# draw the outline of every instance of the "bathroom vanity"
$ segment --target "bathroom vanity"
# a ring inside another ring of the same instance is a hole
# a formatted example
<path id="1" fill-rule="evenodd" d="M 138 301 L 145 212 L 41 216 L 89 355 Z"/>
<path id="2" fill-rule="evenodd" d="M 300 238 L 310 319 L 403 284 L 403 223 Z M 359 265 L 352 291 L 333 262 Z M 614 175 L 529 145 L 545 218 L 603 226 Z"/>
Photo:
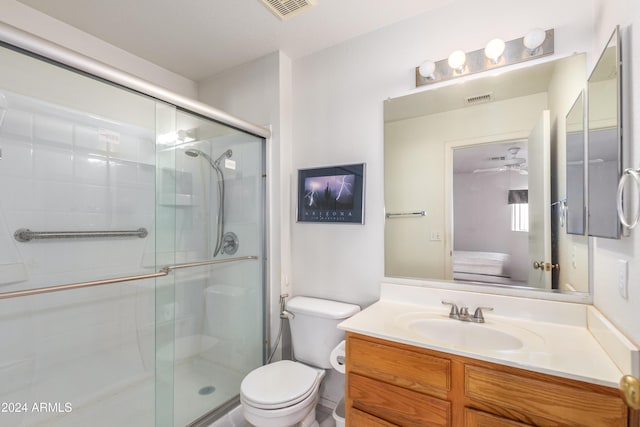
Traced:
<path id="1" fill-rule="evenodd" d="M 384 298 L 340 325 L 347 333 L 346 393 L 345 400 L 347 426 L 453 426 L 457 427 L 548 426 L 638 426 L 638 414 L 628 408 L 618 391 L 617 383 L 623 374 L 637 370 L 637 350 L 614 330 L 605 332 L 610 326 L 593 307 L 555 302 L 536 302 L 535 311 L 547 304 L 547 321 L 540 321 L 523 309 L 526 319 L 486 314 L 486 324 L 480 325 L 448 318 L 449 308 L 431 303 L 442 297 L 439 291 L 423 290 L 431 295 L 421 298 L 419 289 L 410 289 L 405 301 Z M 512 310 L 518 310 L 520 300 L 507 297 L 494 299 L 496 312 L 504 302 Z M 472 301 L 472 294 L 461 293 L 456 297 Z M 468 341 L 460 341 L 467 331 L 471 332 Z M 492 296 L 480 296 L 484 304 Z M 445 330 L 445 335 L 437 335 L 439 329 Z M 446 298 L 457 295 L 448 292 Z M 584 315 L 584 325 L 578 319 Z M 558 308 L 566 308 L 563 314 Z"/>
<path id="2" fill-rule="evenodd" d="M 628 410 L 617 389 L 511 367 L 352 333 L 347 333 L 347 393 L 346 404 L 347 424 L 353 426 L 492 426 L 548 426 L 555 425 L 620 427 L 629 425 Z"/>

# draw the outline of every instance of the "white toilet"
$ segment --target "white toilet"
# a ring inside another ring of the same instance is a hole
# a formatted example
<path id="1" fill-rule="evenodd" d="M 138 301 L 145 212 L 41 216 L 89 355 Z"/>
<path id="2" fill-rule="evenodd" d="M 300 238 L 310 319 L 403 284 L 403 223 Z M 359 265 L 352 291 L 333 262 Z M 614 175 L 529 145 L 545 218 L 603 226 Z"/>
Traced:
<path id="1" fill-rule="evenodd" d="M 316 427 L 315 408 L 319 398 L 318 389 L 327 369 L 331 369 L 330 354 L 333 349 L 344 337 L 344 332 L 337 328 L 338 323 L 352 316 L 360 310 L 359 306 L 340 302 L 300 296 L 291 298 L 286 305 L 286 310 L 293 315 L 289 318 L 294 355 L 297 361 L 283 360 L 257 368 L 248 374 L 242 382 L 240 396 L 245 418 L 248 422 L 257 427 Z"/>

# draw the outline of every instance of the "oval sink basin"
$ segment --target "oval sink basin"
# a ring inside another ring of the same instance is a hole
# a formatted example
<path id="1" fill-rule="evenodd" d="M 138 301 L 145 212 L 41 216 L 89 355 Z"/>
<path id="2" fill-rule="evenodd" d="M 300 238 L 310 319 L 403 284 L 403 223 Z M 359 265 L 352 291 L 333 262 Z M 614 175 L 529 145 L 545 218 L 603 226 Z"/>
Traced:
<path id="1" fill-rule="evenodd" d="M 408 323 L 408 329 L 431 341 L 447 344 L 447 345 L 490 350 L 517 350 L 523 347 L 523 342 L 517 337 L 506 332 L 491 327 L 484 324 L 480 324 L 450 319 L 438 319 L 429 318 L 414 320 Z"/>

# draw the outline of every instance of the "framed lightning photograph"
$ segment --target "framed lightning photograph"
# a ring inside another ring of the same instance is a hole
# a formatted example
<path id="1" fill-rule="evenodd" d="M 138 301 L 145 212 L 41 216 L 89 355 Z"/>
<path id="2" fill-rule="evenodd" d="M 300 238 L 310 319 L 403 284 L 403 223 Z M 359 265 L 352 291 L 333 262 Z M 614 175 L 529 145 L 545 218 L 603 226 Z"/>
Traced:
<path id="1" fill-rule="evenodd" d="M 297 222 L 338 223 L 364 224 L 364 185 L 365 163 L 305 169 L 298 170 L 298 195 Z"/>

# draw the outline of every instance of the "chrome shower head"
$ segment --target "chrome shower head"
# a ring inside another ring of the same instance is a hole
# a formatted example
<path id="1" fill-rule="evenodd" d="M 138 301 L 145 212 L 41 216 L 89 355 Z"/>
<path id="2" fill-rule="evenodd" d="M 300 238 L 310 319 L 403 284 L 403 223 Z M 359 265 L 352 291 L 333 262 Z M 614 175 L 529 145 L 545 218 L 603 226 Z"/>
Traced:
<path id="1" fill-rule="evenodd" d="M 197 149 L 189 149 L 184 152 L 187 156 L 188 156 L 196 158 L 196 157 L 201 156 L 204 158 L 210 163 L 212 167 L 217 168 L 217 166 L 213 161 L 209 155 L 202 151 Z"/>
<path id="2" fill-rule="evenodd" d="M 220 162 L 224 159 L 229 158 L 233 155 L 231 154 L 233 154 L 231 149 L 228 149 L 219 156 L 214 162 L 215 166 L 219 167 Z"/>

